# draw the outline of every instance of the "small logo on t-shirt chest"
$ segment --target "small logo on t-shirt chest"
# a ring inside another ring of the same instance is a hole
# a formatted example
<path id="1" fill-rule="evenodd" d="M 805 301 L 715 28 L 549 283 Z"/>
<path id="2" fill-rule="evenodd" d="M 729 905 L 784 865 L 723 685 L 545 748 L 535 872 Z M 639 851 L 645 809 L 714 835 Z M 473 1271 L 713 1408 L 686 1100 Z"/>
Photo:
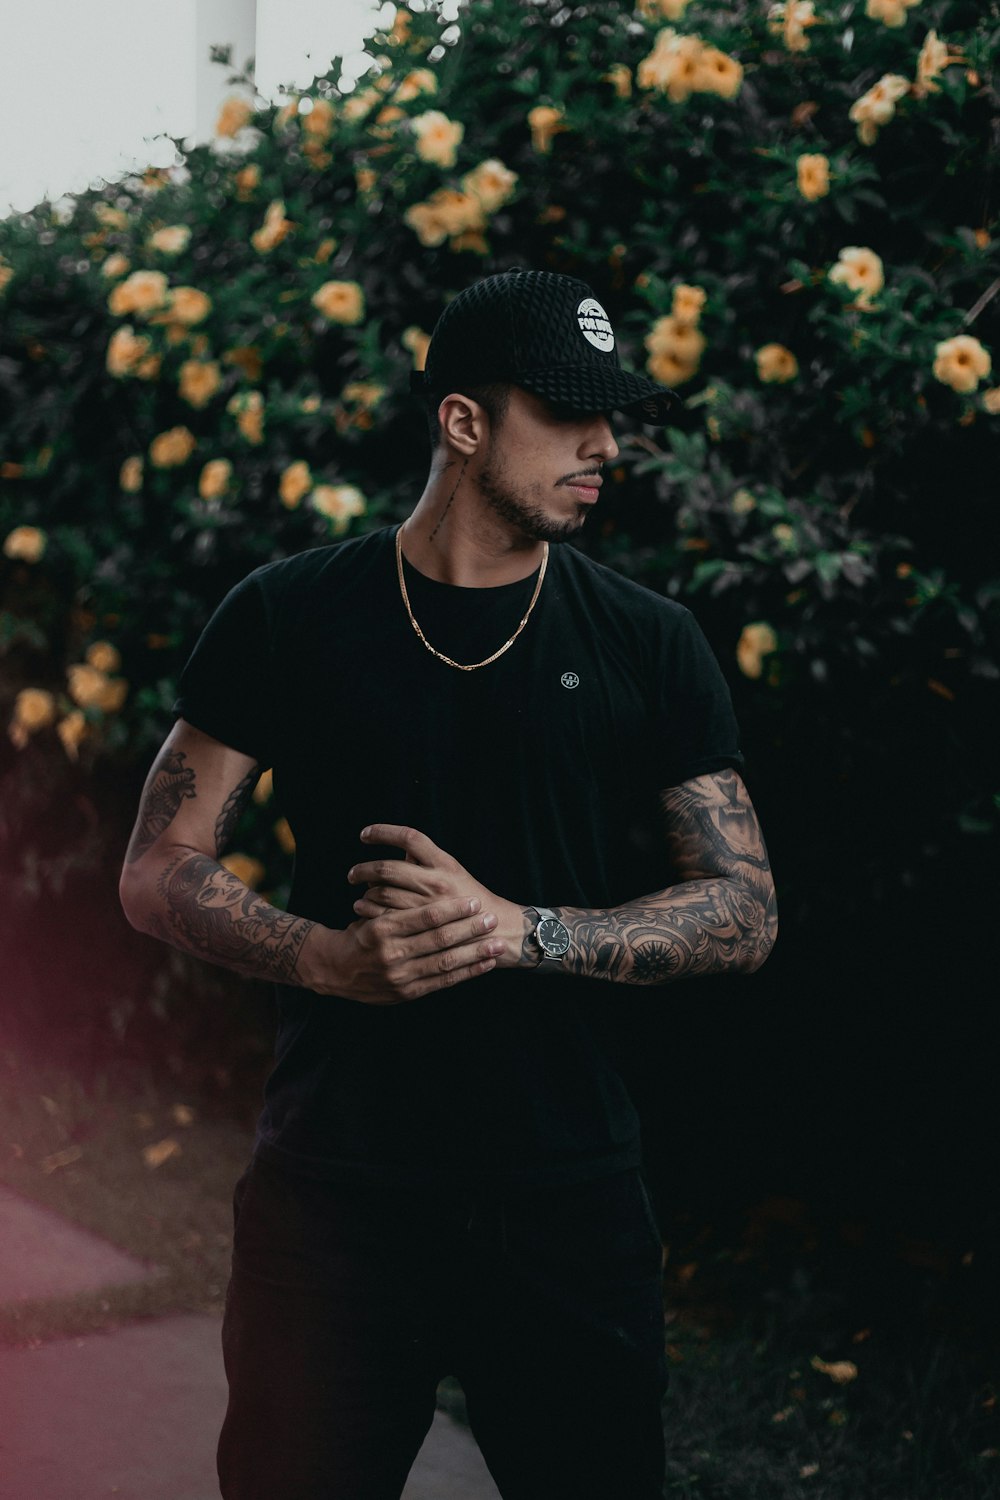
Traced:
<path id="1" fill-rule="evenodd" d="M 563 673 L 560 680 L 563 687 L 567 689 L 574 689 L 578 687 L 580 682 L 580 677 L 574 672 L 568 671 Z"/>

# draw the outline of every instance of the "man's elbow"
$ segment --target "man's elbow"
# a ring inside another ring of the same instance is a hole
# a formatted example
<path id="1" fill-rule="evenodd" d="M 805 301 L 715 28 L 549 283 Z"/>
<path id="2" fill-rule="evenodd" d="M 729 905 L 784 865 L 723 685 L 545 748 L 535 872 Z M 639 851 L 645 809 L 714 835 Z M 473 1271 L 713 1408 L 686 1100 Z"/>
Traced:
<path id="1" fill-rule="evenodd" d="M 744 948 L 744 961 L 740 966 L 742 972 L 753 973 L 760 969 L 772 951 L 778 932 L 778 922 L 776 898 L 772 887 L 766 902 L 758 906 L 758 919 L 754 924 Z"/>

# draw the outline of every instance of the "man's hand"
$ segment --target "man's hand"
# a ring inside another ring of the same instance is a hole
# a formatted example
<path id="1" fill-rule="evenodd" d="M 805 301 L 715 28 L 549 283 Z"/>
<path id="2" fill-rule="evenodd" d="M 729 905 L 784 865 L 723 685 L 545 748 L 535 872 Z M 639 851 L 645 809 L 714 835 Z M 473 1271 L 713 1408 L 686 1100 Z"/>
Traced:
<path id="1" fill-rule="evenodd" d="M 497 926 L 493 912 L 480 915 L 482 902 L 477 898 L 439 899 L 393 912 L 374 905 L 371 919 L 355 921 L 342 931 L 316 925 L 304 943 L 298 966 L 303 984 L 319 994 L 331 994 L 373 1005 L 391 1005 L 417 999 L 431 992 L 473 978 L 494 968 L 505 946 L 501 939 L 485 937 Z"/>
<path id="2" fill-rule="evenodd" d="M 397 825 L 375 825 L 365 828 L 360 836 L 363 842 L 404 850 L 405 860 L 379 859 L 356 864 L 348 873 L 350 883 L 368 886 L 366 894 L 353 904 L 359 917 L 377 920 L 385 918 L 387 912 L 402 913 L 443 900 L 475 900 L 485 910 L 496 916 L 495 942 L 500 945 L 496 960 L 499 967 L 514 967 L 523 963 L 522 950 L 525 932 L 525 919 L 522 908 L 493 894 L 454 859 L 417 830 Z"/>

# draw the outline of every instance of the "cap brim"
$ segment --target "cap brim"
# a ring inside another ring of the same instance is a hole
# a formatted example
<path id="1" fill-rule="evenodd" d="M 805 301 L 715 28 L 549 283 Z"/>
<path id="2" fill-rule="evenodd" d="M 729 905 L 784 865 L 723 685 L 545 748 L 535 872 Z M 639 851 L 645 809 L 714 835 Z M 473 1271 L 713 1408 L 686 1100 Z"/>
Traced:
<path id="1" fill-rule="evenodd" d="M 613 366 L 602 367 L 596 364 L 573 364 L 514 376 L 514 383 L 558 406 L 579 412 L 622 411 L 652 424 L 665 422 L 680 403 L 677 393 L 645 376 Z"/>

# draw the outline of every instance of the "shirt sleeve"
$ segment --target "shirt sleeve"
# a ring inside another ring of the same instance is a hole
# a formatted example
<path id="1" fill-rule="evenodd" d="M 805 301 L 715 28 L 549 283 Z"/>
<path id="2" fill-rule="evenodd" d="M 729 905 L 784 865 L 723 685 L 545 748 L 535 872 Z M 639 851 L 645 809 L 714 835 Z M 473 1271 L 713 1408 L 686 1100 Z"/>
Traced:
<path id="1" fill-rule="evenodd" d="M 196 728 L 245 755 L 251 756 L 263 769 L 273 765 L 276 722 L 271 634 L 262 588 L 254 573 L 231 590 L 210 618 L 182 672 L 172 712 Z"/>
<path id="2" fill-rule="evenodd" d="M 744 765 L 739 731 L 727 683 L 707 639 L 691 613 L 684 609 L 667 635 L 661 660 L 656 711 L 656 772 L 660 789 L 678 785 L 695 777 L 731 768 L 741 771 Z"/>

